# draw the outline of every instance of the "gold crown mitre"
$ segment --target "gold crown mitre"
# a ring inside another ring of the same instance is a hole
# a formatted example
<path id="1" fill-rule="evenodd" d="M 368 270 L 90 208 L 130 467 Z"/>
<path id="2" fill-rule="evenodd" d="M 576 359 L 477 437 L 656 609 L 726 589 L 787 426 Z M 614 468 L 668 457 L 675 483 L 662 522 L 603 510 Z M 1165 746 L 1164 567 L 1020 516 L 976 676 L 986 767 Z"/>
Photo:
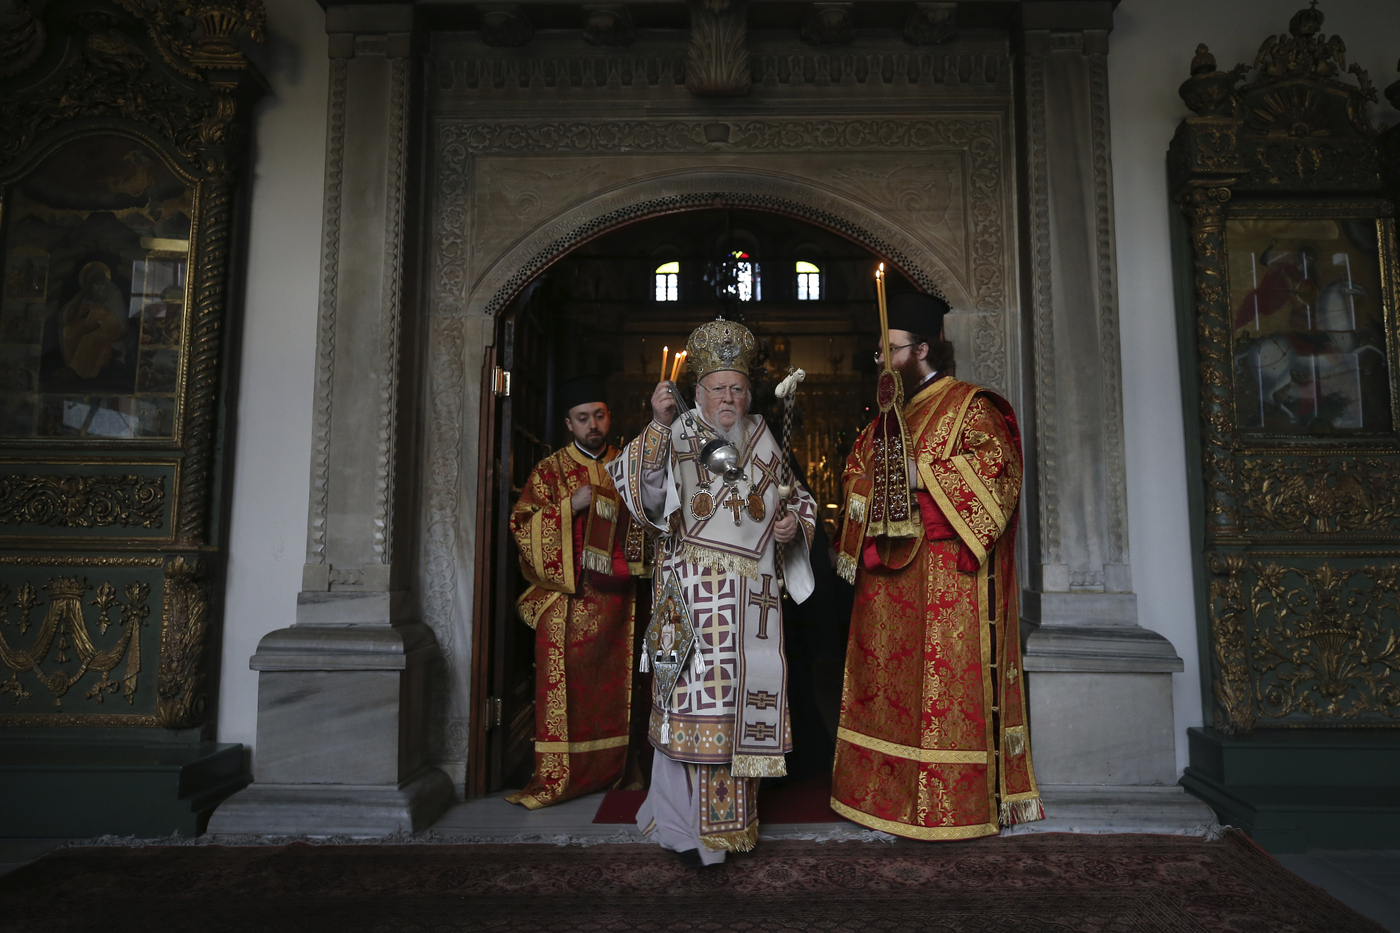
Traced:
<path id="1" fill-rule="evenodd" d="M 757 344 L 752 333 L 741 324 L 720 318 L 696 328 L 689 337 L 686 348 L 686 366 L 698 381 L 711 373 L 719 371 L 738 371 L 747 376 L 757 354 Z"/>

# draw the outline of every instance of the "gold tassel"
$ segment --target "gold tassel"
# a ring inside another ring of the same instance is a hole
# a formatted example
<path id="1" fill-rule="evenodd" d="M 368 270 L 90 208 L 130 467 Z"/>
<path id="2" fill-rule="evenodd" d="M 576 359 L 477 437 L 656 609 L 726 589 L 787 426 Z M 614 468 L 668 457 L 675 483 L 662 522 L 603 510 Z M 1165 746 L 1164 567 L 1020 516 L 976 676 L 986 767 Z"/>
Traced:
<path id="1" fill-rule="evenodd" d="M 758 580 L 758 564 L 754 559 L 721 553 L 699 544 L 685 542 L 676 553 L 678 559 L 722 573 L 738 574 L 754 580 Z"/>
<path id="2" fill-rule="evenodd" d="M 855 557 L 843 553 L 838 555 L 837 565 L 836 570 L 839 576 L 848 583 L 854 585 L 856 580 L 857 564 Z"/>
<path id="3" fill-rule="evenodd" d="M 609 522 L 615 522 L 617 517 L 616 507 L 613 501 L 606 498 L 598 497 L 593 500 L 595 511 L 598 517 Z"/>
<path id="4" fill-rule="evenodd" d="M 1045 819 L 1045 813 L 1040 797 L 1036 795 L 1022 800 L 1003 801 L 999 808 L 999 821 L 1001 826 L 1007 826 L 1022 823 L 1037 821 Z"/>
<path id="5" fill-rule="evenodd" d="M 1004 732 L 1003 742 L 1004 754 L 1006 758 L 1018 757 L 1024 754 L 1026 750 L 1026 726 L 1021 726 L 1007 728 Z"/>
<path id="6" fill-rule="evenodd" d="M 612 574 L 612 563 L 611 556 L 591 547 L 585 547 L 581 556 L 581 563 L 584 568 L 602 574 Z"/>
<path id="7" fill-rule="evenodd" d="M 759 836 L 759 827 L 757 821 L 746 830 L 724 833 L 720 833 L 700 836 L 701 841 L 707 850 L 714 851 L 749 852 L 756 848 Z"/>
<path id="8" fill-rule="evenodd" d="M 848 520 L 859 524 L 865 522 L 866 506 L 866 501 L 863 497 L 853 496 L 849 499 L 848 510 Z"/>
<path id="9" fill-rule="evenodd" d="M 781 777 L 787 775 L 784 755 L 737 755 L 732 759 L 731 768 L 731 774 L 735 777 Z"/>

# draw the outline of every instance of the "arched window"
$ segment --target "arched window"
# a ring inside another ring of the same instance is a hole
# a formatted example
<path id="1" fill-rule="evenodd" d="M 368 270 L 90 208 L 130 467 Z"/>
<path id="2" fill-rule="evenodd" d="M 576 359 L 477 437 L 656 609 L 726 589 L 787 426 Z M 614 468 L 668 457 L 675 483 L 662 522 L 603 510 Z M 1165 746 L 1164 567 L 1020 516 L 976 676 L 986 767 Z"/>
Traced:
<path id="1" fill-rule="evenodd" d="M 749 254 L 739 249 L 730 254 L 738 261 L 735 266 L 735 296 L 741 301 L 756 301 L 761 299 L 761 285 L 758 273 L 757 264 L 751 261 Z"/>
<path id="2" fill-rule="evenodd" d="M 678 301 L 678 287 L 679 261 L 673 261 L 660 265 L 655 271 L 655 297 L 657 301 Z"/>
<path id="3" fill-rule="evenodd" d="M 820 283 L 821 273 L 819 267 L 810 262 L 802 261 L 797 261 L 795 266 L 797 277 L 797 294 L 798 300 L 818 300 L 821 296 L 821 288 Z"/>

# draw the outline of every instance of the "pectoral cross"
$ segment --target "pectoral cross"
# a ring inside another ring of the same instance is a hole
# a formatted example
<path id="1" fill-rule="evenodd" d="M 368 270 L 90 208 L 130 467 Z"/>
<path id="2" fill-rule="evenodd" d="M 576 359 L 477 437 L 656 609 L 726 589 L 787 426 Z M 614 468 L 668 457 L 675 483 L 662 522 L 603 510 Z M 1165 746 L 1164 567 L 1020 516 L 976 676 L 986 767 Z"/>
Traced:
<path id="1" fill-rule="evenodd" d="M 731 487 L 729 498 L 725 500 L 721 503 L 722 507 L 730 509 L 733 515 L 736 527 L 741 525 L 741 513 L 746 506 L 745 501 L 739 497 L 737 489 Z"/>
<path id="2" fill-rule="evenodd" d="M 769 574 L 762 574 L 762 592 L 749 594 L 748 605 L 757 605 L 760 609 L 759 629 L 756 638 L 768 640 L 767 628 L 769 611 L 779 607 L 779 598 L 770 591 L 773 576 Z"/>

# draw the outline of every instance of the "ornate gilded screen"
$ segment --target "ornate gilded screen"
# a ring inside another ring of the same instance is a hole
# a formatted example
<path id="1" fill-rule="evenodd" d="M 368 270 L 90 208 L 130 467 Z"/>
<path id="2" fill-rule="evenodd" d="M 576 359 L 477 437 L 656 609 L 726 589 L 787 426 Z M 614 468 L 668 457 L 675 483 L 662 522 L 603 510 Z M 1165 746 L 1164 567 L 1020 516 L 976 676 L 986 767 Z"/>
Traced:
<path id="1" fill-rule="evenodd" d="M 0 21 L 0 221 L 3 293 L 0 297 L 0 726 L 37 727 L 101 726 L 182 729 L 207 726 L 211 692 L 210 648 L 219 564 L 216 491 L 231 225 L 248 112 L 263 83 L 238 49 L 239 36 L 262 37 L 263 11 L 259 0 L 100 0 L 80 5 L 20 4 Z"/>
<path id="2" fill-rule="evenodd" d="M 1321 33 L 1322 12 L 1308 8 L 1294 15 L 1288 35 L 1268 37 L 1255 59 L 1255 80 L 1240 85 L 1250 67 L 1221 72 L 1206 46 L 1200 46 L 1180 95 L 1197 115 L 1183 120 L 1170 149 L 1171 180 L 1189 227 L 1182 231 L 1192 297 L 1181 313 L 1184 393 L 1196 416 L 1190 432 L 1198 509 L 1193 517 L 1208 720 L 1226 736 L 1268 727 L 1400 726 L 1400 407 L 1397 403 L 1396 193 L 1383 182 L 1378 134 L 1366 113 L 1376 94 L 1364 69 L 1346 62 L 1342 40 Z"/>

